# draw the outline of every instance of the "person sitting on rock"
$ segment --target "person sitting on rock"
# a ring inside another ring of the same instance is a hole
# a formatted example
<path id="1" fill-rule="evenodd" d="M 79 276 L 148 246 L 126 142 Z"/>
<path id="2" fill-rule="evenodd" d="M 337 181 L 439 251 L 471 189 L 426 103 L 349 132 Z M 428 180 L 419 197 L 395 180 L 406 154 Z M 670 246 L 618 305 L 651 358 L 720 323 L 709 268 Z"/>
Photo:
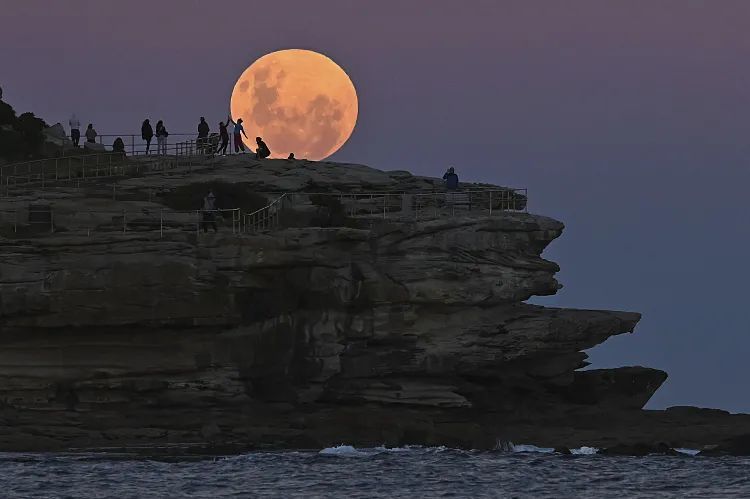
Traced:
<path id="1" fill-rule="evenodd" d="M 88 143 L 95 143 L 97 135 L 97 133 L 93 127 L 93 124 L 89 124 L 86 131 L 85 135 Z"/>
<path id="2" fill-rule="evenodd" d="M 112 149 L 114 154 L 115 153 L 119 153 L 124 155 L 125 153 L 125 146 L 122 138 L 118 137 L 117 137 L 113 143 Z"/>
<path id="3" fill-rule="evenodd" d="M 446 188 L 450 191 L 454 191 L 458 189 L 459 179 L 453 167 L 450 167 L 444 175 L 443 178 L 446 182 Z"/>
<path id="4" fill-rule="evenodd" d="M 294 152 L 290 153 L 287 159 L 287 160 L 292 161 L 294 161 L 296 159 L 294 153 L 292 153 Z"/>
<path id="5" fill-rule="evenodd" d="M 256 142 L 258 146 L 256 150 L 256 159 L 264 159 L 270 156 L 271 152 L 270 150 L 261 137 L 256 137 Z"/>

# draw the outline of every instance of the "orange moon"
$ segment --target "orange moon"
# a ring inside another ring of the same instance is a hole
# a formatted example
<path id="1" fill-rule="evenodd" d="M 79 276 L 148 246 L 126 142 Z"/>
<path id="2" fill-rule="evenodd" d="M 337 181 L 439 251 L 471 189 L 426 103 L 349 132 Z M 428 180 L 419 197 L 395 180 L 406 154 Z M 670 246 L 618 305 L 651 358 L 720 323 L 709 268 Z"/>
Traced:
<path id="1" fill-rule="evenodd" d="M 321 160 L 338 151 L 353 133 L 358 114 L 358 99 L 354 85 L 343 69 L 328 57 L 313 51 L 297 49 L 290 49 L 270 53 L 258 59 L 244 71 L 235 84 L 231 97 L 230 106 L 232 118 L 236 121 L 242 117 L 245 131 L 249 138 L 247 145 L 254 149 L 256 136 L 261 136 L 272 152 L 271 158 L 287 158 L 291 152 L 299 159 Z"/>

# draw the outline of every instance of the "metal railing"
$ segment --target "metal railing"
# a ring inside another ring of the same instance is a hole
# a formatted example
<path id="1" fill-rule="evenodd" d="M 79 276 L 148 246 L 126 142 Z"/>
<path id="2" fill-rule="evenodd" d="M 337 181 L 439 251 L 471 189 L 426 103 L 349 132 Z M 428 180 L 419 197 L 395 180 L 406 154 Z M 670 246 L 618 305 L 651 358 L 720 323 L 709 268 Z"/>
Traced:
<path id="1" fill-rule="evenodd" d="M 158 154 L 157 149 L 158 141 L 156 136 L 154 136 L 147 152 L 147 143 L 142 138 L 141 134 L 105 134 L 97 136 L 95 140 L 97 144 L 111 147 L 113 143 L 117 138 L 121 138 L 125 146 L 125 152 L 130 155 L 134 156 L 150 154 L 154 155 Z M 192 137 L 196 137 L 196 133 L 178 133 L 169 135 L 166 140 L 167 150 L 174 150 L 176 142 L 180 142 Z M 80 147 L 85 147 L 86 141 L 85 134 L 85 130 L 81 130 L 81 136 Z"/>
<path id="2" fill-rule="evenodd" d="M 309 203 L 330 206 L 331 201 L 337 201 L 339 207 L 350 217 L 369 217 L 420 220 L 448 215 L 453 216 L 463 213 L 477 213 L 484 212 L 490 215 L 495 211 L 528 211 L 528 193 L 526 188 L 502 188 L 498 189 L 475 189 L 451 191 L 339 193 L 291 193 L 294 204 L 298 204 L 300 195 L 306 197 Z"/>
<path id="3" fill-rule="evenodd" d="M 277 229 L 280 225 L 280 217 L 286 201 L 291 198 L 290 194 L 285 193 L 267 205 L 259 209 L 249 213 L 242 214 L 242 232 L 257 232 L 263 230 Z"/>
<path id="4" fill-rule="evenodd" d="M 100 179 L 108 177 L 135 177 L 151 172 L 163 172 L 181 167 L 187 167 L 188 171 L 204 162 L 207 156 L 163 156 L 155 155 L 134 159 L 125 157 L 119 153 L 103 153 L 97 154 L 52 158 L 0 166 L 0 194 L 10 195 L 12 190 L 25 187 L 43 190 L 48 186 L 58 183 L 66 183 Z"/>
<path id="5" fill-rule="evenodd" d="M 191 143 L 194 151 L 211 148 L 214 154 L 218 151 L 221 141 L 218 133 L 213 132 L 205 139 L 198 139 L 197 133 L 186 133 L 170 134 L 166 139 L 167 155 L 183 155 Z M 95 143 L 101 146 L 109 147 L 111 152 L 112 145 L 117 138 L 122 139 L 125 149 L 125 153 L 131 156 L 158 155 L 158 139 L 154 136 L 149 147 L 140 134 L 104 134 L 96 136 Z M 234 135 L 229 133 L 229 140 L 227 150 L 227 155 L 234 150 Z M 83 130 L 79 147 L 85 148 L 86 141 Z M 253 149 L 245 144 L 246 149 Z"/>
<path id="6" fill-rule="evenodd" d="M 26 226 L 43 233 L 60 234 L 73 234 L 91 236 L 97 233 L 158 232 L 160 238 L 170 232 L 194 232 L 198 235 L 215 227 L 218 214 L 220 225 L 230 223 L 233 235 L 242 232 L 240 208 L 225 209 L 178 211 L 161 208 L 157 209 L 145 208 L 138 210 L 123 209 L 119 210 L 80 210 L 56 209 L 55 204 L 41 204 L 37 203 L 11 209 L 0 210 L 0 221 L 14 233 L 18 234 Z"/>
<path id="7" fill-rule="evenodd" d="M 242 232 L 255 232 L 273 230 L 279 228 L 283 211 L 293 207 L 301 210 L 307 208 L 326 209 L 330 212 L 337 211 L 349 218 L 376 219 L 399 221 L 424 221 L 444 217 L 488 215 L 499 212 L 518 211 L 528 212 L 528 193 L 526 188 L 505 188 L 503 189 L 482 189 L 457 191 L 402 192 L 332 193 L 312 193 L 306 192 L 296 193 L 266 194 L 279 196 L 266 206 L 252 212 L 242 214 Z"/>

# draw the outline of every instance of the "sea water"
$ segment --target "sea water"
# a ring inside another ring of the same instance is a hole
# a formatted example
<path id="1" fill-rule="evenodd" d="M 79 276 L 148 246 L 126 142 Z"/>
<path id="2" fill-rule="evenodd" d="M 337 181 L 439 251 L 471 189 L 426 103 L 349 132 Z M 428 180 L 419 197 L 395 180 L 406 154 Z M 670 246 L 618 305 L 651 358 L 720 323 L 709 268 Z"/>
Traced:
<path id="1" fill-rule="evenodd" d="M 588 497 L 593 498 L 662 497 L 699 498 L 750 497 L 750 458 L 715 458 L 695 456 L 695 452 L 685 448 L 681 456 L 608 457 L 597 455 L 595 448 L 574 449 L 572 455 L 555 454 L 552 449 L 516 445 L 513 452 L 464 451 L 445 448 L 406 447 L 402 448 L 359 448 L 344 445 L 321 450 L 250 453 L 231 457 L 161 459 L 109 454 L 0 454 L 0 498 L 240 498 L 249 497 L 319 498 L 468 497 Z"/>

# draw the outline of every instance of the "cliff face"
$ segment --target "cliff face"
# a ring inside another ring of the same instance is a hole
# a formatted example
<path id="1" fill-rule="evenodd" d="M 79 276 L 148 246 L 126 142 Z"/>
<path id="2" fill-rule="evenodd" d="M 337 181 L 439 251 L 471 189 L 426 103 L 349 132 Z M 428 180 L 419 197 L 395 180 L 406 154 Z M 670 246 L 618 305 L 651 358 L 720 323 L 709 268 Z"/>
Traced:
<path id="1" fill-rule="evenodd" d="M 381 220 L 351 227 L 289 227 L 266 233 L 235 235 L 225 230 L 218 234 L 174 233 L 162 237 L 152 232 L 99 234 L 95 237 L 62 234 L 0 239 L 0 449 L 7 450 L 182 444 L 294 447 L 317 447 L 344 442 L 361 445 L 436 444 L 488 448 L 502 438 L 579 446 L 605 441 L 603 428 L 626 415 L 625 425 L 638 425 L 646 415 L 640 409 L 666 378 L 665 372 L 643 368 L 579 371 L 586 364 L 584 351 L 616 334 L 632 332 L 640 317 L 637 313 L 545 308 L 524 303 L 530 296 L 555 294 L 557 265 L 540 257 L 543 249 L 563 231 L 563 224 L 549 218 L 523 213 L 503 212 L 490 215 L 469 214 L 419 222 Z M 203 180 L 180 176 L 180 186 Z M 136 178 L 130 185 L 147 185 L 146 180 Z"/>

